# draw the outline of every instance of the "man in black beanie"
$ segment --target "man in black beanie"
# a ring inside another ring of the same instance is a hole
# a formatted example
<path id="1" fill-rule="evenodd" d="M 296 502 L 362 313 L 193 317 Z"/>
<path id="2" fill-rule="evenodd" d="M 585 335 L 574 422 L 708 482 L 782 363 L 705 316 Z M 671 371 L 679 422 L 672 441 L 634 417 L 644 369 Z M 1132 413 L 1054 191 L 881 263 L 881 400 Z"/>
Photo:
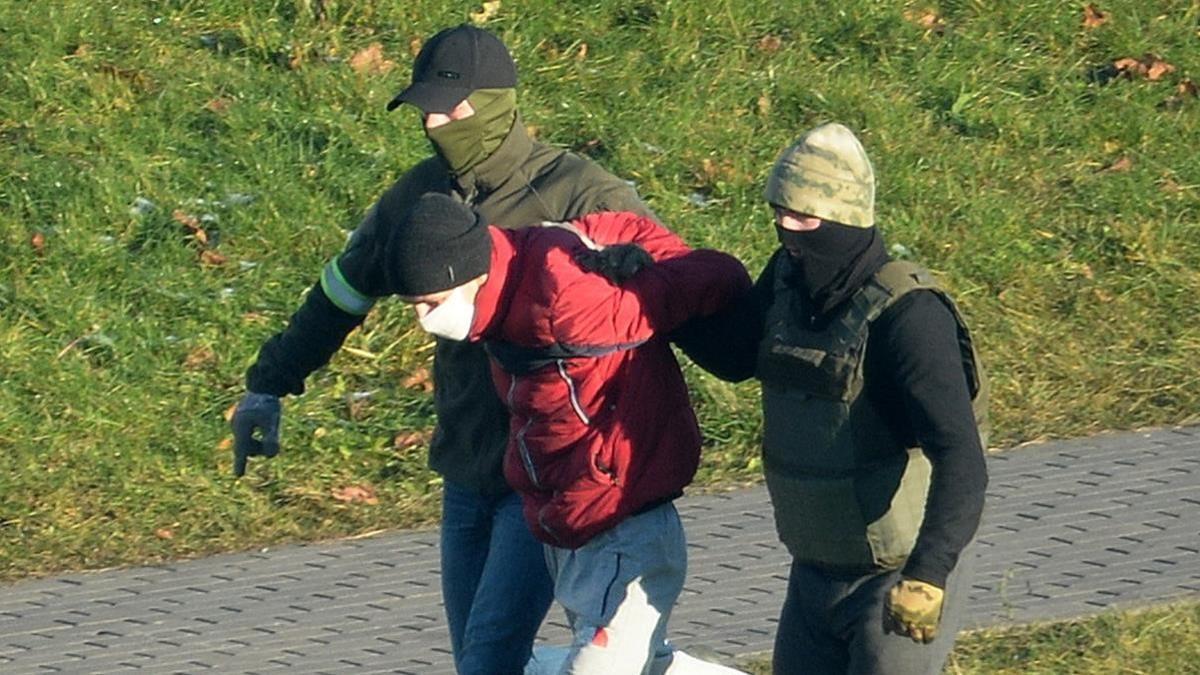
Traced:
<path id="1" fill-rule="evenodd" d="M 631 186 L 586 159 L 531 140 L 516 108 L 516 67 L 507 49 L 493 33 L 463 24 L 429 38 L 414 62 L 411 84 L 388 103 L 389 110 L 407 103 L 417 110 L 435 153 L 410 169 L 371 208 L 344 250 L 330 261 L 285 330 L 267 340 L 247 375 L 247 393 L 235 411 L 235 473 L 242 475 L 249 455 L 273 456 L 279 448 L 280 396 L 303 393 L 305 377 L 328 362 L 378 299 L 390 293 L 380 262 L 382 248 L 397 220 L 380 214 L 405 214 L 421 194 L 435 191 L 476 210 L 489 224 L 512 228 L 541 221 L 563 221 L 595 211 L 618 210 L 650 214 Z M 429 449 L 429 465 L 444 477 L 441 547 L 443 596 L 458 673 L 520 674 L 531 653 L 531 644 L 553 597 L 541 550 L 522 520 L 520 502 L 502 477 L 501 463 L 508 434 L 508 415 L 491 384 L 486 355 L 478 344 L 439 339 L 432 368 L 438 421 Z"/>
<path id="2" fill-rule="evenodd" d="M 574 637 L 557 672 L 604 675 L 655 673 L 729 674 L 739 672 L 674 651 L 665 640 L 668 619 L 682 589 L 686 570 L 686 545 L 682 525 L 673 503 L 693 477 L 699 461 L 701 437 L 685 383 L 666 335 L 689 318 L 713 314 L 751 285 L 745 269 L 734 257 L 712 250 L 693 249 L 652 219 L 629 212 L 599 212 L 569 221 L 514 230 L 486 227 L 476 214 L 445 195 L 428 194 L 397 220 L 383 249 L 381 265 L 389 289 L 412 306 L 423 329 L 439 338 L 484 343 L 490 358 L 495 388 L 503 394 L 512 421 L 503 474 L 522 499 L 525 520 L 536 538 L 544 543 L 557 598 L 566 611 Z"/>

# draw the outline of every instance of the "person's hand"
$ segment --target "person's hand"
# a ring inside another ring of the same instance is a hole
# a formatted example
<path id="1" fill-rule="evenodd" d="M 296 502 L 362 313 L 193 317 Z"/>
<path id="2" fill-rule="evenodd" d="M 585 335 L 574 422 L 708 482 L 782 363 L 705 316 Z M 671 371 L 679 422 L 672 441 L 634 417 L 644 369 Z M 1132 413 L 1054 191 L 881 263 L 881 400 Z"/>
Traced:
<path id="1" fill-rule="evenodd" d="M 883 615 L 885 631 L 909 636 L 914 642 L 929 643 L 936 638 L 942 611 L 944 595 L 943 589 L 928 583 L 911 579 L 901 579 L 889 592 L 886 599 Z"/>
<path id="2" fill-rule="evenodd" d="M 615 284 L 621 284 L 634 276 L 644 267 L 654 264 L 654 260 L 646 250 L 636 243 L 612 244 L 598 250 L 589 249 L 576 255 L 576 260 L 584 269 L 601 274 Z"/>
<path id="3" fill-rule="evenodd" d="M 237 405 L 231 420 L 231 426 L 234 433 L 234 476 L 244 476 L 248 456 L 273 457 L 278 454 L 281 413 L 280 398 L 273 395 L 248 392 Z"/>

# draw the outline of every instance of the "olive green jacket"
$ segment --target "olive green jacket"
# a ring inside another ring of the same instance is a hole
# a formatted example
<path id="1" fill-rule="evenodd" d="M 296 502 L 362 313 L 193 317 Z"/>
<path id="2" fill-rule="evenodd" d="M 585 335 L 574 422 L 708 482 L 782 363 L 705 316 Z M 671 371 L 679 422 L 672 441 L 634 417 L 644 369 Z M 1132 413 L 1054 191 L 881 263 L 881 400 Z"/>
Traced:
<path id="1" fill-rule="evenodd" d="M 375 214 L 382 205 L 395 214 L 426 192 L 446 193 L 479 211 L 487 223 L 511 229 L 544 221 L 564 221 L 595 211 L 630 211 L 653 216 L 630 185 L 585 158 L 531 140 L 519 117 L 507 137 L 493 154 L 463 175 L 453 176 L 444 161 L 437 155 L 423 160 L 403 175 L 369 211 L 341 254 L 326 266 L 319 281 L 283 332 L 267 341 L 247 376 L 248 390 L 279 395 L 302 392 L 304 377 L 327 362 L 353 328 L 359 324 L 377 299 L 388 294 L 376 252 L 388 238 Z M 434 396 L 438 422 L 430 447 L 429 464 L 448 480 L 484 494 L 502 494 L 509 491 L 500 469 L 508 435 L 508 415 L 494 389 L 486 355 L 480 345 L 438 339 L 433 368 Z"/>

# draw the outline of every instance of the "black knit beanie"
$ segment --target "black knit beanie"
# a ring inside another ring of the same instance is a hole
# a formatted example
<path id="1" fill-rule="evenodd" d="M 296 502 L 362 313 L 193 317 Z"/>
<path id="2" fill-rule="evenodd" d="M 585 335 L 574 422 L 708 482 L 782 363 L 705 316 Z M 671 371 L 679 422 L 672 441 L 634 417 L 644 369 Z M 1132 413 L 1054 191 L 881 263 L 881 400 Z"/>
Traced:
<path id="1" fill-rule="evenodd" d="M 389 290 L 396 295 L 417 296 L 449 290 L 487 272 L 490 265 L 491 242 L 486 225 L 477 213 L 446 195 L 438 193 L 426 193 L 419 198 L 411 210 L 392 223 L 383 252 L 383 267 Z M 389 214 L 381 213 L 386 221 Z"/>

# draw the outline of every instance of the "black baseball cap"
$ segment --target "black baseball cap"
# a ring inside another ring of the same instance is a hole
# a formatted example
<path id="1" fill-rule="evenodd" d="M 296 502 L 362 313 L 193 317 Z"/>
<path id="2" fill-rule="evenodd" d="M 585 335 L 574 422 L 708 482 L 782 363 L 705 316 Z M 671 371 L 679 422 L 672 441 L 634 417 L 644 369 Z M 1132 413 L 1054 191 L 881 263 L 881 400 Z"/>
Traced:
<path id="1" fill-rule="evenodd" d="M 414 61 L 412 83 L 387 104 L 387 110 L 391 111 L 403 103 L 410 103 L 425 112 L 448 113 L 472 92 L 478 89 L 509 88 L 516 86 L 517 79 L 515 63 L 505 45 L 494 34 L 468 24 L 463 24 L 456 27 L 444 29 L 426 42 Z"/>

